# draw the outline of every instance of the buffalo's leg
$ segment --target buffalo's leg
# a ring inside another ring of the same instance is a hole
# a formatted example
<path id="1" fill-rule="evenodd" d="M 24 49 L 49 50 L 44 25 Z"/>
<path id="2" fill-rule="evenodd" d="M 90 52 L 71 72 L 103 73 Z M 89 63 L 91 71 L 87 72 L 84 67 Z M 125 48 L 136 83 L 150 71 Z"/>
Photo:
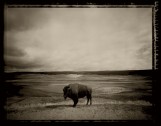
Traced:
<path id="1" fill-rule="evenodd" d="M 86 105 L 88 105 L 89 99 L 87 96 L 87 101 Z"/>
<path id="2" fill-rule="evenodd" d="M 92 98 L 91 94 L 89 94 L 90 104 L 91 106 L 92 104 Z"/>
<path id="3" fill-rule="evenodd" d="M 92 99 L 91 94 L 88 94 L 87 97 L 87 104 L 85 105 L 88 105 L 90 99 L 90 106 L 92 103 Z"/>
<path id="4" fill-rule="evenodd" d="M 78 99 L 73 100 L 74 102 L 73 108 L 74 107 L 77 105 L 78 101 Z"/>
<path id="5" fill-rule="evenodd" d="M 92 103 L 92 98 L 90 93 L 88 93 L 87 96 L 87 104 L 85 105 L 88 105 L 90 99 L 90 106 Z"/>

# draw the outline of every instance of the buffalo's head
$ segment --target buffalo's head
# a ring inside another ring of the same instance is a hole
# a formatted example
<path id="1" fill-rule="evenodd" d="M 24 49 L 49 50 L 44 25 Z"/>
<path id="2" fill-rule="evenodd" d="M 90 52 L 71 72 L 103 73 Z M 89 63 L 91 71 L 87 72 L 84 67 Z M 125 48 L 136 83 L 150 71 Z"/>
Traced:
<path id="1" fill-rule="evenodd" d="M 71 90 L 69 86 L 65 86 L 63 90 L 64 94 L 64 99 L 66 100 L 67 97 L 70 97 L 70 92 Z"/>

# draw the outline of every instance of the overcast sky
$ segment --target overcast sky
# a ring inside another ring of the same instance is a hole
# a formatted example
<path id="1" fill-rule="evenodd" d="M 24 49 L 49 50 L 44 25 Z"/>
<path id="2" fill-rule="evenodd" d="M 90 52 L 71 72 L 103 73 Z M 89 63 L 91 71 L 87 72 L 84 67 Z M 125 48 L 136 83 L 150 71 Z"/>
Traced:
<path id="1" fill-rule="evenodd" d="M 5 8 L 5 36 L 4 47 L 5 67 L 5 71 L 80 71 L 113 70 L 129 70 L 152 69 L 152 8 L 16 8 Z"/>

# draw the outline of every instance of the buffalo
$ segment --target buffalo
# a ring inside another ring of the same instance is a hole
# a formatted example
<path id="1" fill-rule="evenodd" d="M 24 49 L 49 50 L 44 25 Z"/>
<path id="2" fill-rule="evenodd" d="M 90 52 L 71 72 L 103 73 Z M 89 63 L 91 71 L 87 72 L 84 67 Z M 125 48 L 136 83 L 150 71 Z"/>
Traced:
<path id="1" fill-rule="evenodd" d="M 73 107 L 75 107 L 77 105 L 79 97 L 80 98 L 82 98 L 86 96 L 87 98 L 87 104 L 86 104 L 87 106 L 90 99 L 90 106 L 92 103 L 92 89 L 89 87 L 85 85 L 79 84 L 70 84 L 66 86 L 63 88 L 64 96 L 65 101 L 67 97 L 71 98 L 73 101 L 74 102 Z"/>

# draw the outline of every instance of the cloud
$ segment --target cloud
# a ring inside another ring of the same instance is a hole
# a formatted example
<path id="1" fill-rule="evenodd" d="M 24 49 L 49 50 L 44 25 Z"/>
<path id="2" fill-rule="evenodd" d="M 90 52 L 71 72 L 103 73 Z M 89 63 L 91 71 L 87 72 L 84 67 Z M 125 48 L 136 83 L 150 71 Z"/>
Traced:
<path id="1" fill-rule="evenodd" d="M 16 57 L 20 57 L 25 56 L 25 52 L 19 48 L 17 48 L 13 46 L 7 46 L 9 47 L 5 47 L 7 48 L 5 52 L 5 55 Z"/>
<path id="2" fill-rule="evenodd" d="M 152 49 L 150 45 L 144 44 L 143 46 L 138 49 L 137 53 L 136 53 L 137 57 L 139 60 L 144 62 L 144 61 L 149 61 L 149 62 L 152 61 Z M 145 63 L 146 63 L 146 62 Z"/>
<path id="3" fill-rule="evenodd" d="M 47 71 L 76 70 L 115 70 L 138 69 L 151 69 L 152 65 L 152 27 L 152 9 L 150 8 L 86 8 L 13 8 L 7 8 L 5 12 L 5 41 L 4 45 L 6 70 L 13 70 L 18 71 L 22 70 L 27 71 Z"/>

